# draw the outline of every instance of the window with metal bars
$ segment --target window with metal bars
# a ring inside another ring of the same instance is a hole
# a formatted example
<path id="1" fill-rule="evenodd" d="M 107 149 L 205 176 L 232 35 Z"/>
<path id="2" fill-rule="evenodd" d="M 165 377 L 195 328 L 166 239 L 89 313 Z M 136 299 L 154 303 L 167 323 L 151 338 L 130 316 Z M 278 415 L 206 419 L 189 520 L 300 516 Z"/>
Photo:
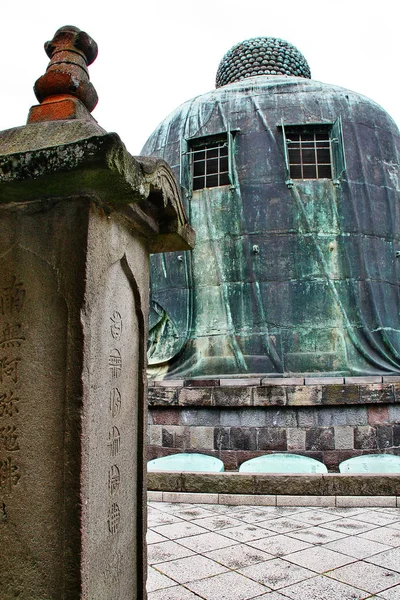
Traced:
<path id="1" fill-rule="evenodd" d="M 229 152 L 227 136 L 225 135 L 214 139 L 206 138 L 192 143 L 189 148 L 189 153 L 191 161 L 192 185 L 193 190 L 230 185 L 229 168 Z"/>
<path id="2" fill-rule="evenodd" d="M 286 128 L 286 139 L 290 177 L 293 179 L 332 179 L 332 164 L 331 151 L 330 126 L 325 127 L 319 126 L 318 127 Z"/>
<path id="3" fill-rule="evenodd" d="M 293 185 L 293 180 L 306 179 L 332 179 L 333 184 L 338 186 L 346 170 L 346 158 L 344 150 L 342 120 L 339 116 L 334 123 L 321 123 L 285 124 L 282 119 L 278 126 L 282 129 L 287 177 L 286 182 L 289 186 Z"/>

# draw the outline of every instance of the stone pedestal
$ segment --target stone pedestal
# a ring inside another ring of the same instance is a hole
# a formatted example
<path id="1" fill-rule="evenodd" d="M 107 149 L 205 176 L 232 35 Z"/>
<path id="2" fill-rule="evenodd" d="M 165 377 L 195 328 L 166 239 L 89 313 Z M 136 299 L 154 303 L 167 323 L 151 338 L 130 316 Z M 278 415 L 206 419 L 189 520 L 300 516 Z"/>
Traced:
<path id="1" fill-rule="evenodd" d="M 128 600 L 145 598 L 145 460 L 143 446 L 145 427 L 145 339 L 147 327 L 149 277 L 148 254 L 152 251 L 187 249 L 193 244 L 193 232 L 187 224 L 174 179 L 164 162 L 131 158 L 116 134 L 104 134 L 96 124 L 60 121 L 34 124 L 0 134 L 0 512 L 1 561 L 0 596 L 3 600 L 71 600 L 82 598 L 93 600 Z"/>

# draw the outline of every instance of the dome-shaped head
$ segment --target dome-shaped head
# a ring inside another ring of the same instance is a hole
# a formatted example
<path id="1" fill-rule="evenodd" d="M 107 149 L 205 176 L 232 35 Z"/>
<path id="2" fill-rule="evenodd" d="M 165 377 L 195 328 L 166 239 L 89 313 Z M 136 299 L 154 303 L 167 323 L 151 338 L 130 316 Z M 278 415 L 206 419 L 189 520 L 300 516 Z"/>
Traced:
<path id="1" fill-rule="evenodd" d="M 247 40 L 236 45 L 225 54 L 219 65 L 216 77 L 216 88 L 220 87 L 245 78 L 261 75 L 286 75 L 311 78 L 310 68 L 305 58 L 293 45 L 279 38 L 267 37 L 260 37 Z"/>

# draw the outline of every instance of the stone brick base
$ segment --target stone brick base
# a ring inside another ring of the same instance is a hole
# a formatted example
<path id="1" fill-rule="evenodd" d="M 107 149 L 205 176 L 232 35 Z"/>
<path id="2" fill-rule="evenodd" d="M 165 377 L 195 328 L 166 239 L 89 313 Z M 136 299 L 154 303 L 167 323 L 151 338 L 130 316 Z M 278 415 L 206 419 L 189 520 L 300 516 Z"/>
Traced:
<path id="1" fill-rule="evenodd" d="M 218 457 L 223 461 L 226 470 L 237 470 L 241 463 L 251 458 L 273 452 L 292 452 L 315 458 L 325 463 L 329 471 L 337 471 L 340 462 L 351 457 L 369 453 L 384 452 L 400 454 L 400 377 L 346 378 L 321 378 L 316 385 L 316 378 L 276 379 L 166 381 L 150 384 L 149 392 L 148 459 L 180 452 L 200 452 Z"/>

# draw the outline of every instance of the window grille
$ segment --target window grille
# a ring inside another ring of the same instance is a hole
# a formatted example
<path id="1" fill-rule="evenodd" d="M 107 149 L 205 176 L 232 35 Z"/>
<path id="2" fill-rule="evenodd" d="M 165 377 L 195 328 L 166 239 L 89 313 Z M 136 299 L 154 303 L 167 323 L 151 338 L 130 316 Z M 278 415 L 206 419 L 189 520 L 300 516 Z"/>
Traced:
<path id="1" fill-rule="evenodd" d="M 331 153 L 331 144 L 329 136 L 329 131 L 322 132 L 322 131 L 303 130 L 297 131 L 288 129 L 286 134 L 287 136 L 288 157 L 290 177 L 293 179 L 313 179 L 332 178 Z"/>
<path id="2" fill-rule="evenodd" d="M 192 183 L 192 189 L 196 190 L 227 185 L 230 185 L 229 168 L 229 154 L 227 137 L 218 140 L 198 141 L 191 145 L 189 152 L 191 159 Z"/>
<path id="3" fill-rule="evenodd" d="M 341 121 L 339 117 L 334 124 L 323 124 L 281 125 L 284 137 L 284 143 L 285 157 L 288 175 L 288 183 L 294 179 L 333 179 L 334 183 L 338 183 L 338 179 L 345 170 L 345 159 L 343 145 Z"/>

